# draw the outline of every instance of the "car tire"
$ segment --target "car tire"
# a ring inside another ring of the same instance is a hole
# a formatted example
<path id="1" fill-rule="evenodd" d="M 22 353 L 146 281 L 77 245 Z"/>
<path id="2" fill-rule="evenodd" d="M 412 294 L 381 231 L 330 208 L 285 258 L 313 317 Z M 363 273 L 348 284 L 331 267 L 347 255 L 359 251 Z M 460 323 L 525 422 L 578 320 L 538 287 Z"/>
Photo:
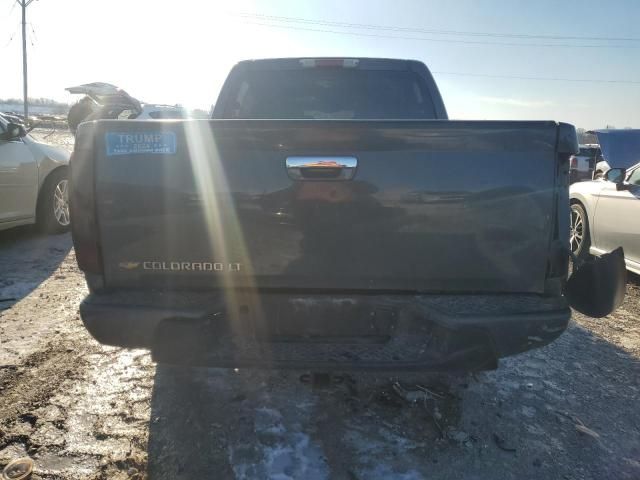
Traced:
<path id="1" fill-rule="evenodd" d="M 54 171 L 47 177 L 44 184 L 41 189 L 38 200 L 36 218 L 38 227 L 42 232 L 51 234 L 67 232 L 70 228 L 69 205 L 69 188 L 68 171 L 65 167 Z"/>
<path id="2" fill-rule="evenodd" d="M 587 259 L 590 255 L 589 251 L 591 242 L 590 239 L 590 233 L 588 219 L 584 206 L 579 203 L 572 203 L 571 208 L 570 237 L 570 247 L 572 252 L 578 259 L 583 260 Z"/>

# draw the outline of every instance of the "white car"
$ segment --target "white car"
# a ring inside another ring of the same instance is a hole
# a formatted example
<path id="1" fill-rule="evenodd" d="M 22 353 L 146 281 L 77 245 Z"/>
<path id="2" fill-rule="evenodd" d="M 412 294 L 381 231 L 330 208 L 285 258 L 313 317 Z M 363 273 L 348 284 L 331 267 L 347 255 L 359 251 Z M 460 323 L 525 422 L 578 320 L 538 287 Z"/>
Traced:
<path id="1" fill-rule="evenodd" d="M 23 126 L 11 122 L 0 114 L 0 230 L 22 225 L 36 223 L 47 233 L 60 233 L 68 230 L 70 223 L 68 197 L 68 167 L 70 154 L 65 150 L 35 141 L 25 130 Z"/>
<path id="2" fill-rule="evenodd" d="M 571 218 L 570 233 L 571 250 L 579 258 L 586 258 L 589 254 L 598 255 L 610 252 L 618 247 L 623 247 L 627 269 L 640 275 L 640 162 L 627 169 L 621 168 L 612 168 L 605 173 L 603 178 L 591 181 L 574 183 L 570 187 Z"/>

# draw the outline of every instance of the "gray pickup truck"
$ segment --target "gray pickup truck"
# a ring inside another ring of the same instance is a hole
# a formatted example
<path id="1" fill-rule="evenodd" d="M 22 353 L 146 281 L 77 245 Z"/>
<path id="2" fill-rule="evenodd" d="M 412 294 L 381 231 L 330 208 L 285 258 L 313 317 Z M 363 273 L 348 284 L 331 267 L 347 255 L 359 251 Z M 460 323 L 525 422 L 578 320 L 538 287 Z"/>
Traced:
<path id="1" fill-rule="evenodd" d="M 450 121 L 433 78 L 424 64 L 408 60 L 323 58 L 244 61 L 234 67 L 222 89 L 211 119 L 152 122 L 103 120 L 80 125 L 71 164 L 71 217 L 77 260 L 91 291 L 81 305 L 81 318 L 94 337 L 104 344 L 150 348 L 156 361 L 229 367 L 252 366 L 321 369 L 377 369 L 466 370 L 495 368 L 498 359 L 547 344 L 564 332 L 571 314 L 565 291 L 569 260 L 569 156 L 579 150 L 573 126 L 551 121 Z"/>

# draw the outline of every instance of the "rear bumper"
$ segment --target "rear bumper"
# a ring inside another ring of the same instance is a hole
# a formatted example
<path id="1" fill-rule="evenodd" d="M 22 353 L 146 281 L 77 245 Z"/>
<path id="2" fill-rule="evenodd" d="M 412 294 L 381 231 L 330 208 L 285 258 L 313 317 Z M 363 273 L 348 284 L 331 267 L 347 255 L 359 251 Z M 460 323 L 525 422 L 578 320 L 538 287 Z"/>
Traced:
<path id="1" fill-rule="evenodd" d="M 232 307 L 219 295 L 208 293 L 117 293 L 91 294 L 82 303 L 80 309 L 83 322 L 92 335 L 101 343 L 126 347 L 151 348 L 155 360 L 173 363 L 227 367 L 251 367 L 325 369 L 404 369 L 442 371 L 496 368 L 497 359 L 547 345 L 566 329 L 571 313 L 563 297 L 547 297 L 535 295 L 349 295 L 312 294 L 294 295 L 267 293 L 256 295 L 237 294 Z"/>

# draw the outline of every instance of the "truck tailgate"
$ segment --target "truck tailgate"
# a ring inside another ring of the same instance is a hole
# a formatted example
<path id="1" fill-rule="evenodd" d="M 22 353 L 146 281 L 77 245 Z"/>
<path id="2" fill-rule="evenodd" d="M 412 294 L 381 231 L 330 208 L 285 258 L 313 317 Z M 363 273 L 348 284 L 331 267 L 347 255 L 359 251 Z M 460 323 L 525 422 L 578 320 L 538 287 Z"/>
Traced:
<path id="1" fill-rule="evenodd" d="M 562 125 L 552 122 L 424 121 L 214 120 L 165 122 L 101 121 L 80 132 L 77 144 L 93 142 L 90 150 L 77 149 L 74 163 L 93 162 L 93 178 L 75 179 L 95 183 L 95 207 L 105 287 L 196 289 L 227 287 L 369 291 L 506 292 L 543 293 L 551 240 L 558 235 L 556 217 L 558 184 Z M 354 170 L 339 167 L 344 158 L 357 165 Z M 287 168 L 287 158 L 292 165 L 301 159 L 306 168 Z"/>

